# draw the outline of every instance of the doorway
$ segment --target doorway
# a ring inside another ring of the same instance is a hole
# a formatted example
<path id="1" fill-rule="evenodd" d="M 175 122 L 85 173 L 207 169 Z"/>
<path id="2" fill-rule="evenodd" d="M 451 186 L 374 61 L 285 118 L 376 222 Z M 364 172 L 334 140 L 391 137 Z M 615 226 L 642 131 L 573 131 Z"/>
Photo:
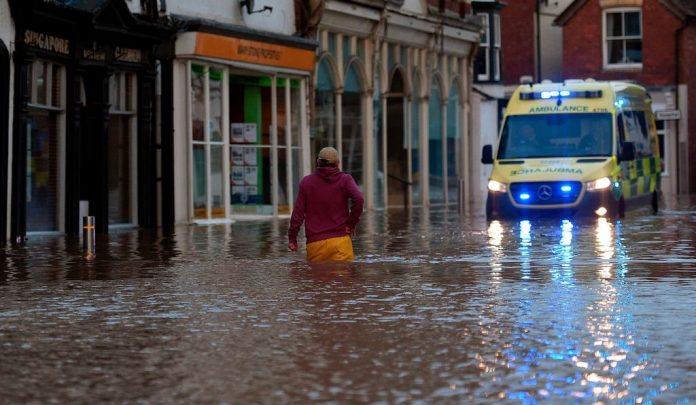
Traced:
<path id="1" fill-rule="evenodd" d="M 406 99 L 404 89 L 404 82 L 401 73 L 398 69 L 394 74 L 387 100 L 387 151 L 387 207 L 406 207 L 410 204 L 408 200 L 410 183 L 408 179 L 408 139 L 406 135 L 405 114 Z"/>

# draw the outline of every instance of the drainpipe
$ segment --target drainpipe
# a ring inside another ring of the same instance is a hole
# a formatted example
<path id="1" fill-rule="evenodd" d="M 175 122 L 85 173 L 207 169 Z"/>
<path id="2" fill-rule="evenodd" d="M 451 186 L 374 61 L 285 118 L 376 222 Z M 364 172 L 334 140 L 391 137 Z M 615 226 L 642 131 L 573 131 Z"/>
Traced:
<path id="1" fill-rule="evenodd" d="M 688 16 L 682 23 L 682 24 L 675 32 L 675 69 L 674 74 L 675 96 L 675 106 L 678 110 L 680 105 L 679 94 L 680 70 L 680 51 L 681 53 L 680 43 L 683 31 L 688 26 L 689 20 Z M 676 184 L 677 194 L 682 193 L 680 179 L 680 166 L 679 147 L 680 137 L 679 124 L 677 124 L 677 135 L 676 139 L 677 145 L 675 178 L 676 178 Z"/>

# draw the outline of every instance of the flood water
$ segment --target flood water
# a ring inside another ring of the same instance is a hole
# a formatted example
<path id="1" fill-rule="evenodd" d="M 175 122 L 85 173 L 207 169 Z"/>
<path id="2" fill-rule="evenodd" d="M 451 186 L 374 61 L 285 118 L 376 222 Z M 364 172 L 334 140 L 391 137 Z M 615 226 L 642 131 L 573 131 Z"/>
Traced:
<path id="1" fill-rule="evenodd" d="M 557 219 L 487 223 L 481 215 L 462 216 L 438 209 L 366 213 L 355 236 L 356 262 L 348 268 L 310 268 L 302 254 L 286 252 L 287 219 L 177 228 L 173 235 L 123 229 L 98 240 L 95 260 L 82 259 L 80 240 L 61 237 L 31 237 L 25 247 L 0 247 L 0 403 L 304 403 L 308 402 L 359 403 L 688 403 L 696 397 L 696 198 L 666 201 L 656 217 L 646 211 L 630 212 L 623 221 Z"/>

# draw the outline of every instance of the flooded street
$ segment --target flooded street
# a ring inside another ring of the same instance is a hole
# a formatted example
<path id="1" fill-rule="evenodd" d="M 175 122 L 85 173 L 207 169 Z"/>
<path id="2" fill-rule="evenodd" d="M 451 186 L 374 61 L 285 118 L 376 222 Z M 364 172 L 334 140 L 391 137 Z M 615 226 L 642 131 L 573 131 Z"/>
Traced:
<path id="1" fill-rule="evenodd" d="M 0 403 L 91 403 L 95 402 L 190 403 L 422 402 L 429 403 L 689 403 L 696 395 L 696 198 L 666 201 L 656 217 L 644 211 L 632 212 L 622 221 L 591 220 L 577 221 L 550 220 L 486 222 L 482 215 L 461 216 L 454 210 L 367 212 L 355 237 L 356 261 L 350 268 L 311 269 L 305 262 L 303 244 L 299 253 L 287 253 L 287 220 L 181 227 L 171 237 L 143 231 L 123 230 L 97 240 L 97 258 L 90 262 L 82 258 L 79 239 L 32 236 L 25 247 L 2 247 L 0 259 Z"/>

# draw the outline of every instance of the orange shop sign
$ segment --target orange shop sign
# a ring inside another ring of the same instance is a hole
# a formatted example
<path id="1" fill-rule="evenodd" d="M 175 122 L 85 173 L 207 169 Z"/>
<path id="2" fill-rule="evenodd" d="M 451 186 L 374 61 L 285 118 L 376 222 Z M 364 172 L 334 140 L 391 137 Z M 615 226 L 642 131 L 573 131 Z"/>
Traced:
<path id="1" fill-rule="evenodd" d="M 311 71 L 314 66 L 314 52 L 310 50 L 263 42 L 199 32 L 196 37 L 195 55 L 211 57 L 257 64 Z"/>

